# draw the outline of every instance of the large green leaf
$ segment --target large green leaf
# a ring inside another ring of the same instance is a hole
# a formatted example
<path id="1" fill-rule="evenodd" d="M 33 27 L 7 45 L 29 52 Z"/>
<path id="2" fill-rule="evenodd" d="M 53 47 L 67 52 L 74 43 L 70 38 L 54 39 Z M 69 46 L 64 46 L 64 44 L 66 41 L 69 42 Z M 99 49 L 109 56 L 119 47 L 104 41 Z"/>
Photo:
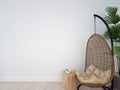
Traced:
<path id="1" fill-rule="evenodd" d="M 113 40 L 115 42 L 120 42 L 120 24 L 116 24 L 118 25 L 114 25 L 110 26 L 111 31 Z M 109 39 L 109 31 L 107 29 L 104 34 L 104 37 L 107 39 Z"/>
<path id="2" fill-rule="evenodd" d="M 113 7 L 109 6 L 104 10 L 106 11 L 108 15 L 114 14 L 115 15 L 117 13 L 118 9 L 117 7 Z"/>
<path id="3" fill-rule="evenodd" d="M 114 54 L 118 56 L 120 59 L 120 46 L 113 46 Z"/>
<path id="4" fill-rule="evenodd" d="M 104 18 L 107 23 L 110 24 L 115 24 L 119 22 L 120 20 L 120 16 L 117 14 L 113 15 L 115 14 L 111 14 L 109 15 Z"/>
<path id="5" fill-rule="evenodd" d="M 108 24 L 115 24 L 119 22 L 120 21 L 120 17 L 117 13 L 118 9 L 117 7 L 108 7 L 104 10 L 107 12 L 107 17 L 106 15 L 105 19 Z"/>

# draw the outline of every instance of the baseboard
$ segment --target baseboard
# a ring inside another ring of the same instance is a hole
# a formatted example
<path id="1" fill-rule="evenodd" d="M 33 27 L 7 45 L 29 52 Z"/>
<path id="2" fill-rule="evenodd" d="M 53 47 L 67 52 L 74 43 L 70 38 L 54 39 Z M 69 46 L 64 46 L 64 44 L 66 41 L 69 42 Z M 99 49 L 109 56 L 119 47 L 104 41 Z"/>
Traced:
<path id="1" fill-rule="evenodd" d="M 33 76 L 35 77 L 31 76 L 0 76 L 0 80 L 1 82 L 4 81 L 16 81 L 14 82 L 18 81 L 22 81 L 27 82 L 27 81 L 34 82 L 60 82 L 61 81 L 61 77 L 43 77 Z"/>

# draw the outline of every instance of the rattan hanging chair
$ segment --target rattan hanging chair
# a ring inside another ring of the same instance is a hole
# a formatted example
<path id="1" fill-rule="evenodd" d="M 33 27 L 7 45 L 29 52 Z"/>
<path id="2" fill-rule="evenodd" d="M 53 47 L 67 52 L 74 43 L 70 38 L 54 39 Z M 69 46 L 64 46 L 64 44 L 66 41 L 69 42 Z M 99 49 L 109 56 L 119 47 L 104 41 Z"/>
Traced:
<path id="1" fill-rule="evenodd" d="M 112 49 L 111 49 L 104 38 L 100 35 L 95 33 L 96 34 L 91 35 L 89 39 L 88 40 L 86 50 L 86 54 L 85 69 L 85 73 L 86 71 L 90 65 L 93 65 L 99 69 L 104 72 L 108 70 L 110 70 L 111 73 L 109 74 L 111 74 L 109 79 L 105 82 L 104 83 L 100 83 L 82 82 L 82 81 L 78 79 L 80 81 L 80 85 L 77 88 L 77 90 L 79 90 L 81 85 L 82 85 L 94 88 L 98 88 L 100 87 L 104 89 L 105 90 L 113 90 L 113 83 L 112 81 L 114 73 L 114 61 Z M 105 86 L 109 84 L 109 83 L 111 83 L 111 85 L 109 86 Z M 112 48 L 113 43 L 112 41 L 111 46 Z M 77 77 L 79 78 L 78 75 Z"/>

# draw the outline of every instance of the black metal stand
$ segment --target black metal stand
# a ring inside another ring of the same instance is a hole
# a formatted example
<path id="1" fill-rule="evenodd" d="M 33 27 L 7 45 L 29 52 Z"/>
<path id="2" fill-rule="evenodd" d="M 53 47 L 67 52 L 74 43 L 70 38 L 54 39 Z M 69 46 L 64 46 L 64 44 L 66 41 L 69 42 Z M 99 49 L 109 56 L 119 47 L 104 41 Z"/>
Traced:
<path id="1" fill-rule="evenodd" d="M 112 34 L 111 30 L 106 22 L 101 16 L 94 14 L 94 18 L 96 18 L 96 17 L 103 21 L 103 22 L 106 26 L 109 32 L 109 33 L 111 44 L 112 52 L 114 56 L 113 49 L 113 43 Z"/>
<path id="2" fill-rule="evenodd" d="M 79 84 L 77 88 L 77 90 L 79 90 L 79 89 L 82 84 Z"/>
<path id="3" fill-rule="evenodd" d="M 101 87 L 105 90 L 112 90 L 111 86 L 109 87 L 105 86 Z"/>

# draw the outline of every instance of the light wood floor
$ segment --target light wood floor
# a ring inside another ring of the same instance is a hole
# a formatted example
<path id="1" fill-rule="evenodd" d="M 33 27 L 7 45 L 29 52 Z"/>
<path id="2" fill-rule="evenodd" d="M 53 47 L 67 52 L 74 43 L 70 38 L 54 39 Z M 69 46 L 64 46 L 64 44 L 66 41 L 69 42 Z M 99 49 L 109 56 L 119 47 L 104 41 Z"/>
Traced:
<path id="1" fill-rule="evenodd" d="M 64 90 L 60 82 L 0 82 L 0 90 Z M 83 86 L 82 86 L 80 90 L 103 90 L 101 89 L 94 89 Z"/>

